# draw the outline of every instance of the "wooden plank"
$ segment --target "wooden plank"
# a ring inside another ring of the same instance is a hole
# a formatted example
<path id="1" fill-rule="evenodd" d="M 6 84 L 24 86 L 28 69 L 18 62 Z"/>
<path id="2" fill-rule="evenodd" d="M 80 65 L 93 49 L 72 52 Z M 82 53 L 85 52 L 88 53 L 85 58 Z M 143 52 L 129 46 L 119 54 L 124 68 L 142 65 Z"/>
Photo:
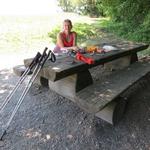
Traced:
<path id="1" fill-rule="evenodd" d="M 111 51 L 104 54 L 102 55 L 104 56 L 99 56 L 95 55 L 93 56 L 95 61 L 95 65 L 94 63 L 95 66 L 100 63 L 105 63 L 119 58 L 130 55 L 134 55 L 134 54 L 147 48 L 148 48 L 149 45 L 133 45 L 135 46 L 130 46 L 130 48 L 126 49 L 123 48 L 115 51 Z"/>
<path id="2" fill-rule="evenodd" d="M 24 72 L 26 69 L 27 68 L 23 65 L 18 65 L 13 67 L 13 71 L 17 76 L 21 76 Z"/>
<path id="3" fill-rule="evenodd" d="M 18 76 L 22 76 L 22 75 L 25 71 L 27 68 L 23 65 L 18 65 L 13 67 L 13 72 Z M 31 70 L 28 74 L 28 75 L 32 74 Z"/>
<path id="4" fill-rule="evenodd" d="M 99 82 L 97 82 L 90 86 L 80 91 L 76 94 L 76 99 L 75 99 L 78 105 L 79 106 L 88 112 L 92 113 L 96 113 L 102 109 L 109 103 L 128 88 L 134 83 L 150 71 L 150 64 L 148 63 L 143 63 L 137 62 L 122 70 L 120 70 L 116 71 L 109 76 L 104 80 Z"/>
<path id="5" fill-rule="evenodd" d="M 78 72 L 88 70 L 88 69 L 98 65 L 103 64 L 105 63 L 116 59 L 122 57 L 134 54 L 137 52 L 147 48 L 149 46 L 145 44 L 130 44 L 132 45 L 128 45 L 128 49 L 123 48 L 117 51 L 111 51 L 104 54 L 96 54 L 92 56 L 91 56 L 88 54 L 86 54 L 86 56 L 91 57 L 95 60 L 95 63 L 93 65 L 89 65 L 82 62 L 76 60 L 75 63 L 71 63 L 74 61 L 74 58 L 68 57 L 67 56 L 62 58 L 63 59 L 59 59 L 54 63 L 47 61 L 40 73 L 41 76 L 48 79 L 52 81 L 56 81 L 66 77 L 70 75 L 76 74 Z M 24 60 L 26 67 L 28 63 L 28 62 L 32 60 Z"/>

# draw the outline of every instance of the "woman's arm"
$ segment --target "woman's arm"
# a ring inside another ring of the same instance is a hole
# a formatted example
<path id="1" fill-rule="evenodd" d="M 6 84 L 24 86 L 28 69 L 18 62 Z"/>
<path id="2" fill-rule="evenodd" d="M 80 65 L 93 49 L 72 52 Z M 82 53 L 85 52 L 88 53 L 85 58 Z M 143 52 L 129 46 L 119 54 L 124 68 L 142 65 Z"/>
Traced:
<path id="1" fill-rule="evenodd" d="M 57 36 L 57 45 L 61 48 L 65 47 L 64 46 L 62 39 L 61 33 L 60 32 Z"/>

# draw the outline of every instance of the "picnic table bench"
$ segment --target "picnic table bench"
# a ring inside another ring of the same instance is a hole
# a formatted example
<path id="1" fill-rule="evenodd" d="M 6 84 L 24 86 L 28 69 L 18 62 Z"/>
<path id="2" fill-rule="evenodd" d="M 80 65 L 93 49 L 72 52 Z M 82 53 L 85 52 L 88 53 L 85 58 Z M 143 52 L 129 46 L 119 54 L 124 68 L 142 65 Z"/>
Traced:
<path id="1" fill-rule="evenodd" d="M 123 92 L 129 89 L 132 85 L 138 81 L 147 74 L 150 70 L 149 64 L 145 64 L 138 62 L 137 52 L 144 50 L 148 48 L 148 44 L 143 44 L 128 42 L 121 43 L 111 43 L 111 45 L 115 46 L 118 50 L 110 51 L 104 54 L 96 54 L 92 55 L 86 54 L 85 55 L 94 59 L 95 63 L 90 65 L 86 64 L 83 62 L 78 61 L 71 57 L 67 56 L 60 58 L 54 63 L 47 61 L 43 68 L 39 74 L 37 80 L 40 84 L 48 86 L 52 90 L 76 103 L 78 106 L 82 108 L 89 113 L 93 113 L 96 116 L 112 124 L 116 124 L 121 118 L 124 112 L 127 100 L 121 96 Z M 113 70 L 117 70 L 111 73 L 105 80 L 93 82 L 92 76 L 89 69 L 100 65 L 104 66 L 106 69 L 110 68 Z M 31 59 L 25 59 L 24 62 L 26 67 L 31 61 Z"/>

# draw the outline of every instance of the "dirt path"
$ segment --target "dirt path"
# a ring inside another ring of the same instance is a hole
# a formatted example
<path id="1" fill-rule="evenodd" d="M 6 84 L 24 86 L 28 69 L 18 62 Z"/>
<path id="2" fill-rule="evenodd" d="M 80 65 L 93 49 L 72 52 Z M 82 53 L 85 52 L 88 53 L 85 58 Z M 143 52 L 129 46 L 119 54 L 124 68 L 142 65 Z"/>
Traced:
<path id="1" fill-rule="evenodd" d="M 123 118 L 118 125 L 114 127 L 103 121 L 99 119 L 94 117 L 90 114 L 84 112 L 73 103 L 70 101 L 45 88 L 39 88 L 34 84 L 26 97 L 17 114 L 11 124 L 6 135 L 4 136 L 4 140 L 0 142 L 0 150 L 149 150 L 150 148 L 150 104 L 150 91 L 149 93 L 150 88 L 144 88 L 144 90 L 140 90 L 135 94 L 130 97 L 129 103 L 125 114 Z M 10 90 L 11 90 L 18 79 L 12 72 L 10 69 L 0 70 L 0 104 L 2 102 Z M 10 113 L 11 108 L 15 105 L 15 101 L 19 94 L 19 91 L 13 99 L 13 101 L 8 106 L 6 111 L 2 114 L 1 119 L 1 125 L 4 122 Z"/>

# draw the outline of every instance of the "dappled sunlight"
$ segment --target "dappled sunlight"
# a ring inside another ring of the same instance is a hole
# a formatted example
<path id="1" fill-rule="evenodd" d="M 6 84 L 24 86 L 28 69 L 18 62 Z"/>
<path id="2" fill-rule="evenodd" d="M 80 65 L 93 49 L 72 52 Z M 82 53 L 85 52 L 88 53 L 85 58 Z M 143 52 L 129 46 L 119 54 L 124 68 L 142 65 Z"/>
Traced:
<path id="1" fill-rule="evenodd" d="M 43 134 L 41 130 L 39 129 L 40 130 L 36 130 L 32 128 L 32 129 L 23 130 L 22 132 L 23 136 L 29 139 L 37 138 L 41 141 L 46 142 L 52 139 L 53 138 L 58 137 L 51 134 L 52 133 Z"/>
<path id="2" fill-rule="evenodd" d="M 51 68 L 54 70 L 60 70 L 60 68 L 56 67 Z"/>
<path id="3" fill-rule="evenodd" d="M 0 81 L 5 82 L 7 83 L 2 83 L 4 84 L 0 86 L 1 88 L 6 89 L 10 89 L 14 88 L 15 84 L 14 83 L 10 84 L 11 80 L 11 78 L 6 79 L 8 80 L 2 80 Z"/>
<path id="4" fill-rule="evenodd" d="M 10 94 L 10 92 L 14 87 L 16 83 L 16 82 L 18 79 L 17 75 L 15 79 L 14 80 L 14 76 L 13 73 L 11 69 L 2 69 L 4 70 L 0 70 L 0 101 L 1 101 L 3 97 L 4 99 L 9 92 Z"/>
<path id="5" fill-rule="evenodd" d="M 115 91 L 108 88 L 106 91 L 99 94 L 98 96 L 103 99 L 112 97 L 113 93 L 115 93 Z M 100 93 L 98 91 L 97 93 L 94 94 Z"/>
<path id="6" fill-rule="evenodd" d="M 2 94 L 8 90 L 2 90 L 4 89 L 0 90 L 0 94 Z"/>
<path id="7" fill-rule="evenodd" d="M 52 42 L 51 37 L 48 36 L 48 33 L 57 26 L 59 25 L 61 26 L 64 19 L 68 18 L 71 19 L 73 24 L 77 23 L 90 25 L 94 23 L 96 19 L 97 20 L 101 20 L 96 18 L 91 18 L 87 16 L 83 16 L 76 14 L 72 13 L 68 13 L 60 12 L 59 13 L 46 15 L 47 16 L 1 16 L 0 19 L 1 24 L 0 25 L 0 39 L 1 37 L 0 44 L 0 53 L 10 55 L 13 53 L 17 53 L 16 54 L 20 53 L 24 54 L 36 52 L 42 49 L 46 46 L 52 48 L 54 47 L 54 43 Z M 55 36 L 56 39 L 57 34 L 57 32 L 54 36 Z M 20 57 L 16 57 L 16 61 Z M 61 30 L 61 29 L 62 28 L 58 29 Z"/>
<path id="8" fill-rule="evenodd" d="M 4 79 L 4 80 L 8 80 L 9 78 L 9 76 L 5 76 Z"/>
<path id="9" fill-rule="evenodd" d="M 101 98 L 105 98 L 108 97 L 106 98 L 112 97 L 110 95 L 105 93 L 106 94 L 99 94 L 99 97 Z"/>
<path id="10" fill-rule="evenodd" d="M 37 131 L 33 131 L 33 129 L 28 129 L 28 130 L 23 132 L 25 137 L 32 138 L 39 137 L 39 139 L 42 135 L 41 130 Z"/>
<path id="11" fill-rule="evenodd" d="M 11 78 L 13 71 L 10 69 L 3 69 L 1 70 L 0 71 L 0 79 L 2 80 L 6 80 L 4 79 L 9 80 L 7 79 Z M 1 84 L 1 86 L 2 86 L 2 85 Z"/>
<path id="12" fill-rule="evenodd" d="M 1 70 L 0 73 L 0 75 L 3 75 L 7 73 L 13 73 L 9 70 Z"/>

